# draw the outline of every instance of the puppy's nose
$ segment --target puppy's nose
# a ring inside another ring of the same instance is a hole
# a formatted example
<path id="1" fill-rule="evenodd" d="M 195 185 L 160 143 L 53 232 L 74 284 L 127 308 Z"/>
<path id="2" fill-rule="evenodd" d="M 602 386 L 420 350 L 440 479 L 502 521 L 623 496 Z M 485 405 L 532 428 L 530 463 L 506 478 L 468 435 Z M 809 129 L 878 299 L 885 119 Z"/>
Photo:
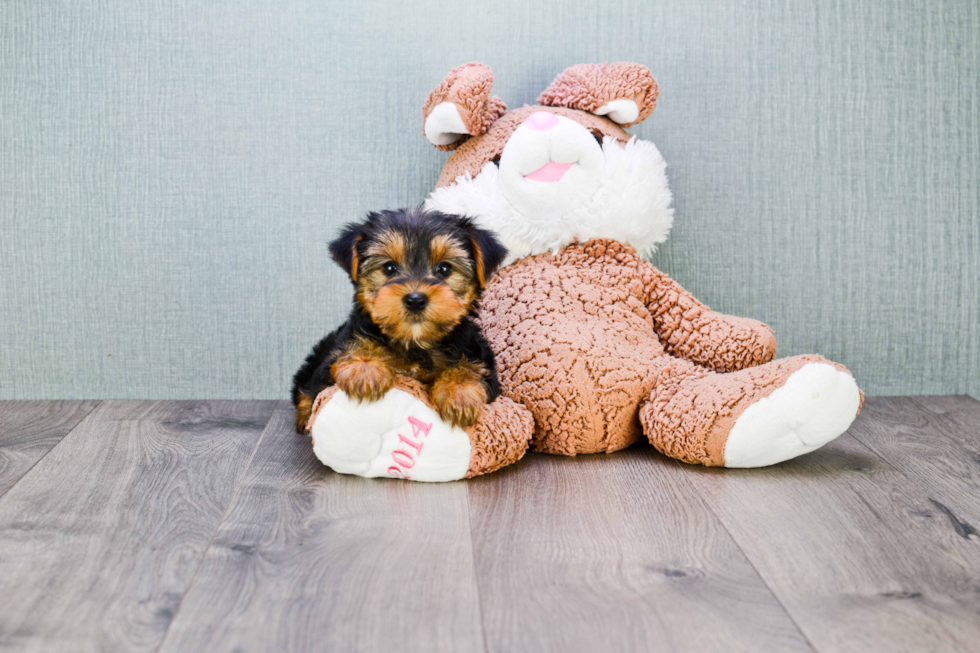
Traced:
<path id="1" fill-rule="evenodd" d="M 537 131 L 544 131 L 552 129 L 559 121 L 557 116 L 549 112 L 539 111 L 530 115 L 525 121 L 528 126 Z"/>
<path id="2" fill-rule="evenodd" d="M 409 294 L 404 297 L 403 302 L 406 308 L 411 312 L 416 313 L 422 311 L 426 306 L 428 302 L 428 297 L 424 294 L 416 291 Z"/>

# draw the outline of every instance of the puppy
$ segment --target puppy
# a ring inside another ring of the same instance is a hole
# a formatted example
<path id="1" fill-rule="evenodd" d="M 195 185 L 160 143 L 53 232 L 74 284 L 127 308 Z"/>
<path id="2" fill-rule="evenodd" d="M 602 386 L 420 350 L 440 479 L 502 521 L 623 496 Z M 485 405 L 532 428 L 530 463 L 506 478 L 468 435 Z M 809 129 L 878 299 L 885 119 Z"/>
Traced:
<path id="1" fill-rule="evenodd" d="M 464 428 L 476 422 L 483 405 L 495 399 L 500 392 L 493 354 L 473 319 L 485 283 L 503 261 L 507 251 L 492 233 L 478 228 L 467 218 L 419 209 L 371 212 L 364 223 L 347 225 L 329 248 L 333 259 L 346 270 L 355 286 L 353 308 L 347 321 L 320 341 L 294 376 L 292 392 L 298 432 L 304 433 L 316 394 L 333 384 L 358 401 L 377 401 L 394 385 L 396 373 L 410 376 L 431 386 L 430 398 L 443 420 Z"/>

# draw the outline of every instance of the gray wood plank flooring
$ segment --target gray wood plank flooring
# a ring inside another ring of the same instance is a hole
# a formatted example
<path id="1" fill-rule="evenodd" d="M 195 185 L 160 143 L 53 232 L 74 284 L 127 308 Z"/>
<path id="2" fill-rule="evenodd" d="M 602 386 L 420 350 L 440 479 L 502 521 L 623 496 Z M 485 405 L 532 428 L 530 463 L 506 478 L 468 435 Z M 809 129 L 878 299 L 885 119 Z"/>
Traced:
<path id="1" fill-rule="evenodd" d="M 811 651 L 800 632 L 700 496 L 664 473 L 670 464 L 660 455 L 638 455 L 636 450 L 607 455 L 566 458 L 535 455 L 518 468 L 469 483 L 474 545 L 488 647 L 492 651 L 537 651 L 670 650 L 705 651 Z"/>
<path id="2" fill-rule="evenodd" d="M 677 477 L 699 491 L 811 643 L 819 651 L 872 651 L 975 650 L 980 634 L 980 540 L 961 537 L 918 484 L 875 455 L 848 433 L 818 451 L 775 467 L 745 471 L 692 469 L 673 462 Z M 851 428 L 862 432 L 870 420 L 867 416 Z"/>
<path id="3" fill-rule="evenodd" d="M 307 439 L 292 432 L 292 407 L 278 402 L 0 402 L 0 567 L 0 651 L 144 650 L 149 651 L 711 651 L 968 651 L 980 648 L 980 402 L 964 397 L 871 398 L 849 432 L 823 449 L 794 461 L 761 470 L 712 470 L 676 463 L 641 445 L 617 454 L 567 458 L 531 455 L 510 469 L 471 481 L 431 485 L 335 475 L 315 461 Z"/>
<path id="4" fill-rule="evenodd" d="M 14 650 L 84 651 L 156 651 L 239 481 L 272 410 L 272 402 L 108 402 L 102 403 L 92 414 L 60 442 L 0 500 L 0 646 Z"/>
<path id="5" fill-rule="evenodd" d="M 20 401 L 0 401 L 0 496 L 4 495 L 24 474 L 98 405 L 98 401 L 50 401 L 42 402 Z"/>
<path id="6" fill-rule="evenodd" d="M 980 401 L 964 396 L 951 397 L 894 397 L 877 399 L 868 406 L 868 415 L 852 433 L 861 443 L 931 491 L 930 501 L 953 521 L 961 524 L 964 532 L 977 532 L 973 527 L 980 528 Z"/>
<path id="7" fill-rule="evenodd" d="M 313 455 L 308 438 L 295 433 L 293 408 L 284 401 L 277 411 L 190 591 L 164 644 L 163 651 L 438 651 L 483 651 L 483 639 L 473 562 L 465 483 L 413 484 L 338 475 L 324 468 Z"/>

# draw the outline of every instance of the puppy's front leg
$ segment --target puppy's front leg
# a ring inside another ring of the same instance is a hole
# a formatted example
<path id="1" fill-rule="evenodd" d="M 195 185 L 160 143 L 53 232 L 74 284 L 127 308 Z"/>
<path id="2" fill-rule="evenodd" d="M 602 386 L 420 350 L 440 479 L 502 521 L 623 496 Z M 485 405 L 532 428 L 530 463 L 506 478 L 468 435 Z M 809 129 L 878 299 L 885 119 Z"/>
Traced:
<path id="1" fill-rule="evenodd" d="M 459 364 L 442 371 L 433 384 L 430 395 L 432 401 L 442 419 L 462 428 L 467 428 L 476 422 L 483 406 L 487 403 L 488 395 L 483 379 L 484 373 L 482 366 L 468 361 L 464 361 Z"/>
<path id="2" fill-rule="evenodd" d="M 383 349 L 363 342 L 355 342 L 340 355 L 331 367 L 331 374 L 335 384 L 351 398 L 357 400 L 378 401 L 394 386 L 396 372 L 385 358 Z"/>

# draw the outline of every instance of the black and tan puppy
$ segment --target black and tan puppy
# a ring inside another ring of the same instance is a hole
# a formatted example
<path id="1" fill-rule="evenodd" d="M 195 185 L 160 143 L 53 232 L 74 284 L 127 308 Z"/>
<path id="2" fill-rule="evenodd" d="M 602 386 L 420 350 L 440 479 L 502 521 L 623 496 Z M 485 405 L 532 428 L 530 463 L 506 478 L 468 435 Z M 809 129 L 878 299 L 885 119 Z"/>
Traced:
<path id="1" fill-rule="evenodd" d="M 347 225 L 330 247 L 331 255 L 349 274 L 355 286 L 355 300 L 348 320 L 318 343 L 293 378 L 292 400 L 297 409 L 296 430 L 304 432 L 315 398 L 322 389 L 335 384 L 352 399 L 377 401 L 394 385 L 396 373 L 410 376 L 431 386 L 430 397 L 443 420 L 465 428 L 475 422 L 482 407 L 501 393 L 492 352 L 473 319 L 484 285 L 506 256 L 506 250 L 491 232 L 477 228 L 471 220 L 442 213 L 408 209 L 370 213 L 364 223 Z"/>

